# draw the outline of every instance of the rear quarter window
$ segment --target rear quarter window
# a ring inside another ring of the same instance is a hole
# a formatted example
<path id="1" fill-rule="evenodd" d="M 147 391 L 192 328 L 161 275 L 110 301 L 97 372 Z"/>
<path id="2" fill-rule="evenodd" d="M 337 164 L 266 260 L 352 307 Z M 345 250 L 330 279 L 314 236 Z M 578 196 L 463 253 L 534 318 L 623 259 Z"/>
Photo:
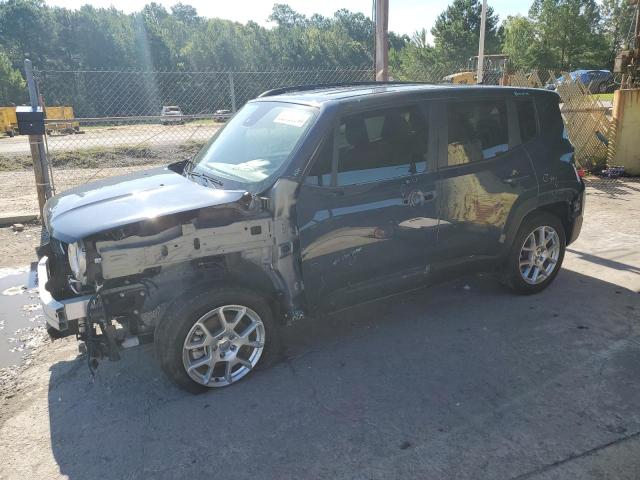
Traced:
<path id="1" fill-rule="evenodd" d="M 538 131 L 535 105 L 532 99 L 528 98 L 524 99 L 516 100 L 516 110 L 518 118 L 520 132 L 521 142 L 524 143 L 532 139 L 537 135 Z"/>
<path id="2" fill-rule="evenodd" d="M 541 134 L 544 137 L 555 142 L 559 142 L 563 141 L 564 125 L 561 115 L 559 105 L 559 98 L 555 95 L 550 94 L 548 95 L 541 95 L 536 99 L 536 103 L 539 119 Z"/>

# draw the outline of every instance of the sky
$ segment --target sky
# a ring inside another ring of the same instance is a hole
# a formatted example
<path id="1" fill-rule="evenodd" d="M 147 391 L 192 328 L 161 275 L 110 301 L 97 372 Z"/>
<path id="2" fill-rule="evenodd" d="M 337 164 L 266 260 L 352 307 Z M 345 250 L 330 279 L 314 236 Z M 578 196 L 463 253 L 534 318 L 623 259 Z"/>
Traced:
<path id="1" fill-rule="evenodd" d="M 206 17 L 217 17 L 245 23 L 250 20 L 269 27 L 267 20 L 274 3 L 286 3 L 295 10 L 309 16 L 315 13 L 330 17 L 337 9 L 344 8 L 371 16 L 372 0 L 280 0 L 276 2 L 269 0 L 182 0 L 182 3 L 191 5 L 197 9 L 199 15 Z M 393 32 L 410 34 L 423 28 L 430 30 L 438 14 L 446 8 L 451 0 L 389 0 L 389 27 Z M 98 7 L 107 7 L 111 6 L 128 13 L 140 10 L 149 0 L 46 0 L 46 4 L 75 9 L 86 3 Z M 502 21 L 509 15 L 526 14 L 531 4 L 531 0 L 487 0 Z M 168 8 L 179 0 L 154 0 Z"/>

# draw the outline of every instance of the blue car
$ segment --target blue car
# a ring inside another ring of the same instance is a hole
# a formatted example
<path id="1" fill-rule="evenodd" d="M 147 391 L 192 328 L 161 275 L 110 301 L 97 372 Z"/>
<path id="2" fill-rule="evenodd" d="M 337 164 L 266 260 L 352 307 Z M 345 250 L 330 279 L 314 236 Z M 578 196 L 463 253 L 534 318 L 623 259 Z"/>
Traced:
<path id="1" fill-rule="evenodd" d="M 579 81 L 588 88 L 590 93 L 605 93 L 613 91 L 615 88 L 615 83 L 613 74 L 608 70 L 576 70 L 569 73 L 569 76 L 573 82 Z M 558 84 L 561 84 L 568 80 L 563 76 L 562 76 L 554 82 L 547 84 L 546 88 L 550 90 L 556 90 Z"/>

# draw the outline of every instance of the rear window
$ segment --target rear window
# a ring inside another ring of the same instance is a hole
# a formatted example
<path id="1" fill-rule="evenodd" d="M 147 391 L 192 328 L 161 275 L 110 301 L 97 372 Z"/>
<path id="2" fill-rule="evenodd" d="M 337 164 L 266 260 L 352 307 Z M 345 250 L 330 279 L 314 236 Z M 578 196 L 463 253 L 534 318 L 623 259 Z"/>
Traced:
<path id="1" fill-rule="evenodd" d="M 537 125 L 535 107 L 533 101 L 530 99 L 524 99 L 516 101 L 516 108 L 519 124 L 521 142 L 524 143 L 534 138 L 537 134 Z"/>
<path id="2" fill-rule="evenodd" d="M 447 166 L 459 165 L 492 158 L 508 150 L 508 132 L 506 101 L 496 99 L 465 102 L 457 102 L 448 104 L 448 161 Z"/>

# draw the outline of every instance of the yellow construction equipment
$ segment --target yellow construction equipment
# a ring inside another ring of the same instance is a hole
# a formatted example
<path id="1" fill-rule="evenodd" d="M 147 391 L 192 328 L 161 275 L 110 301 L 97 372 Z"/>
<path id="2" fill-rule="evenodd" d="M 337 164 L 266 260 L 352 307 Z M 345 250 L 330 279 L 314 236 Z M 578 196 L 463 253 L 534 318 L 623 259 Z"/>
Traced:
<path id="1" fill-rule="evenodd" d="M 80 129 L 79 122 L 74 120 L 75 116 L 74 115 L 73 107 L 69 106 L 47 106 L 45 109 L 46 133 L 49 134 L 54 132 L 65 133 L 79 133 Z"/>
<path id="2" fill-rule="evenodd" d="M 6 133 L 9 137 L 13 137 L 18 131 L 17 120 L 15 110 L 16 106 L 10 106 L 6 107 L 0 107 L 0 131 Z"/>
<path id="3" fill-rule="evenodd" d="M 482 83 L 488 85 L 495 85 L 502 84 L 509 61 L 509 56 L 504 54 L 484 55 L 484 76 Z M 469 58 L 466 70 L 445 76 L 442 80 L 448 83 L 459 84 L 468 84 L 473 85 L 478 83 L 477 78 L 478 56 L 474 56 Z"/>

